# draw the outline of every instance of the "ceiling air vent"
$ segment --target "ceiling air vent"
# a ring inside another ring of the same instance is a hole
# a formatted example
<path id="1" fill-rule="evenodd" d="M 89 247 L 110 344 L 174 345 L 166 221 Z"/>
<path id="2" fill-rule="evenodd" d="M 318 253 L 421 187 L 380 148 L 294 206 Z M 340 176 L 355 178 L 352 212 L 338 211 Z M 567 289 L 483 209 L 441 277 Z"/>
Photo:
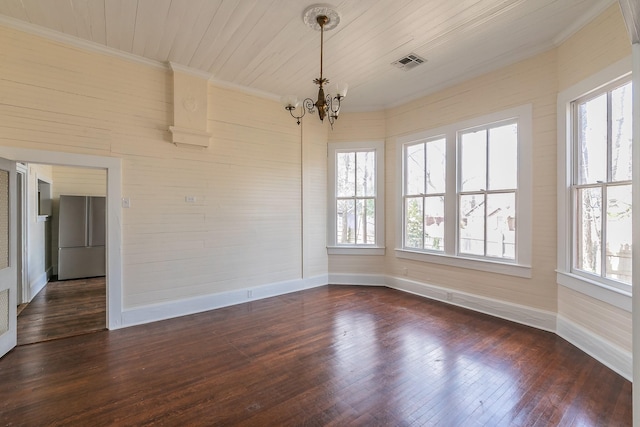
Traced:
<path id="1" fill-rule="evenodd" d="M 396 67 L 405 71 L 408 71 L 412 69 L 425 62 L 427 60 L 413 53 L 410 54 L 405 56 L 396 61 L 390 64 Z"/>

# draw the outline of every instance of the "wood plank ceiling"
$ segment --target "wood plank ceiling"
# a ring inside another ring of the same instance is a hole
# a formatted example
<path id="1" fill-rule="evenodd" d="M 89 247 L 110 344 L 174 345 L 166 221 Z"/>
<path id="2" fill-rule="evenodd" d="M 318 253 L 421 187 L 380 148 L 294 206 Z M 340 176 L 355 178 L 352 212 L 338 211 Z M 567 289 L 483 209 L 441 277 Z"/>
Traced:
<path id="1" fill-rule="evenodd" d="M 341 16 L 340 26 L 325 35 L 325 75 L 332 83 L 347 82 L 350 87 L 344 111 L 374 110 L 396 105 L 551 48 L 615 1 L 605 0 L 335 0 L 333 5 Z M 311 82 L 319 73 L 320 34 L 304 25 L 301 14 L 314 0 L 0 0 L 0 25 L 15 25 L 24 22 L 160 62 L 170 61 L 211 73 L 215 79 L 275 95 L 295 94 L 299 97 L 315 96 L 318 87 Z M 427 59 L 426 63 L 409 71 L 398 70 L 390 64 L 408 53 L 415 53 Z"/>

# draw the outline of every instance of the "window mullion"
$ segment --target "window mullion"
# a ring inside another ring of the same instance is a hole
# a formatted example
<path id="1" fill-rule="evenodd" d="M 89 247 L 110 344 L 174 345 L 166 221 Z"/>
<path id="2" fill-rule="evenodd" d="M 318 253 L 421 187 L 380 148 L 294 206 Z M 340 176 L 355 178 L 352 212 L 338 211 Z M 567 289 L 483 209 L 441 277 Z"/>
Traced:
<path id="1" fill-rule="evenodd" d="M 606 262 L 607 258 L 607 234 L 606 225 L 607 205 L 607 201 L 608 197 L 607 194 L 607 185 L 603 183 L 601 186 L 601 277 L 607 277 L 607 266 Z"/>
<path id="2" fill-rule="evenodd" d="M 607 174 L 605 183 L 601 184 L 601 266 L 601 277 L 607 277 L 607 221 L 606 221 L 608 197 L 608 189 L 607 184 L 612 181 L 612 128 L 612 92 L 607 90 L 607 109 L 606 113 L 607 117 L 607 135 L 606 139 L 607 149 L 606 168 Z"/>
<path id="3" fill-rule="evenodd" d="M 485 142 L 486 146 L 485 155 L 485 188 L 483 189 L 484 195 L 484 256 L 487 256 L 487 230 L 488 226 L 487 217 L 488 212 L 487 209 L 487 201 L 488 197 L 487 195 L 489 187 L 489 160 L 490 156 L 489 153 L 490 149 L 489 130 L 487 127 L 486 132 L 486 138 Z"/>
<path id="4" fill-rule="evenodd" d="M 427 186 L 428 179 L 427 178 L 427 142 L 423 142 L 423 154 L 424 176 L 423 182 L 422 205 L 422 229 L 421 248 L 426 250 L 425 246 L 426 232 L 425 228 L 426 222 L 426 196 L 428 187 Z"/>
<path id="5" fill-rule="evenodd" d="M 607 173 L 606 182 L 611 182 L 613 177 L 612 176 L 612 135 L 613 131 L 612 122 L 612 92 L 608 90 L 607 95 L 607 157 L 606 161 L 607 163 Z"/>

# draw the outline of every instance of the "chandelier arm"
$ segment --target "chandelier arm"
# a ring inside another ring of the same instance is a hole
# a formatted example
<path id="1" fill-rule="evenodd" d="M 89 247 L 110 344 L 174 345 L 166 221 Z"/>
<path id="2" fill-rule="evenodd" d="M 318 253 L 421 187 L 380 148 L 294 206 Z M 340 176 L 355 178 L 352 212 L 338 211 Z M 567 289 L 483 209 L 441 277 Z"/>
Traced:
<path id="1" fill-rule="evenodd" d="M 306 109 L 310 113 L 314 113 L 315 109 L 315 102 L 310 98 L 306 98 L 303 102 L 303 109 Z"/>
<path id="2" fill-rule="evenodd" d="M 331 114 L 329 114 L 328 119 L 328 120 L 330 124 L 331 129 L 333 130 L 333 125 L 335 121 L 337 118 L 338 117 Z"/>
<path id="3" fill-rule="evenodd" d="M 330 96 L 327 96 L 328 104 L 330 106 L 331 112 L 338 114 L 341 106 L 341 99 L 344 98 L 339 95 L 336 96 L 330 99 Z M 337 102 L 337 105 L 334 109 L 334 106 Z"/>
<path id="4" fill-rule="evenodd" d="M 286 108 L 289 112 L 291 116 L 295 119 L 296 119 L 298 125 L 300 125 L 301 121 L 301 119 L 305 114 L 305 110 L 303 106 L 302 110 L 302 114 L 299 116 L 294 115 L 293 112 L 293 110 L 297 109 L 293 106 L 287 106 Z"/>

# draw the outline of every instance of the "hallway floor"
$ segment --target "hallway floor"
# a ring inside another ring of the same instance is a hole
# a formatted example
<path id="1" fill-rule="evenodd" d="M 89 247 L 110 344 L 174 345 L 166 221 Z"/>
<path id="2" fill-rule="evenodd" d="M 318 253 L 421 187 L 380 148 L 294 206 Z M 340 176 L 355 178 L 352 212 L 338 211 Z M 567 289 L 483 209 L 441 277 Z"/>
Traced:
<path id="1" fill-rule="evenodd" d="M 18 346 L 69 337 L 104 330 L 106 326 L 106 282 L 105 277 L 91 278 L 49 282 L 42 291 L 37 294 L 18 316 L 17 329 Z"/>

